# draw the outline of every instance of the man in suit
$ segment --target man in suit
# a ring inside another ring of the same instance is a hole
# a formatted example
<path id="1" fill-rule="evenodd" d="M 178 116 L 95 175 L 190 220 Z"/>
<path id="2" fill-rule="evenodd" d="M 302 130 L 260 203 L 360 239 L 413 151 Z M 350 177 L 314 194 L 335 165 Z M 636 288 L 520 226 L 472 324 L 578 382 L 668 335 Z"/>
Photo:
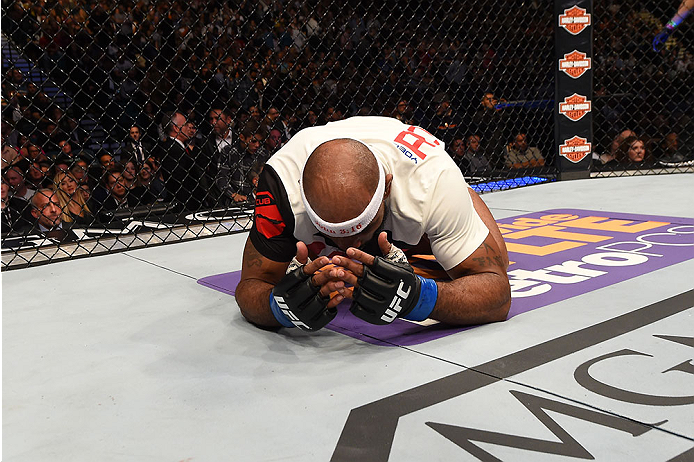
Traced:
<path id="1" fill-rule="evenodd" d="M 42 235 L 59 243 L 76 241 L 77 237 L 73 231 L 66 225 L 62 224 L 61 213 L 61 207 L 56 192 L 50 189 L 43 188 L 36 191 L 31 200 L 32 209 L 31 214 L 36 221 L 35 227 L 30 234 L 37 234 Z"/>
<path id="2" fill-rule="evenodd" d="M 185 115 L 179 112 L 175 112 L 165 116 L 162 123 L 167 139 L 160 143 L 158 156 L 161 160 L 161 169 L 164 176 L 165 187 L 169 196 L 180 203 L 185 210 L 200 210 L 207 202 L 208 192 L 204 169 L 199 165 L 195 154 L 188 145 L 190 140 L 191 130 L 187 127 L 188 122 Z"/>
<path id="3" fill-rule="evenodd" d="M 234 141 L 232 131 L 232 117 L 226 109 L 214 108 L 208 113 L 208 122 L 212 128 L 212 132 L 203 145 L 201 149 L 200 156 L 198 162 L 204 169 L 208 179 L 212 179 L 216 177 L 217 173 L 217 166 L 221 159 L 226 158 L 228 154 L 233 148 Z M 213 193 L 213 197 L 219 198 L 222 192 L 216 189 Z"/>
<path id="4" fill-rule="evenodd" d="M 132 126 L 129 131 L 128 139 L 124 143 L 121 149 L 120 155 L 123 162 L 130 160 L 134 160 L 138 165 L 142 165 L 149 157 L 151 153 L 151 147 L 143 143 L 141 137 L 141 132 L 140 128 L 136 126 Z"/>

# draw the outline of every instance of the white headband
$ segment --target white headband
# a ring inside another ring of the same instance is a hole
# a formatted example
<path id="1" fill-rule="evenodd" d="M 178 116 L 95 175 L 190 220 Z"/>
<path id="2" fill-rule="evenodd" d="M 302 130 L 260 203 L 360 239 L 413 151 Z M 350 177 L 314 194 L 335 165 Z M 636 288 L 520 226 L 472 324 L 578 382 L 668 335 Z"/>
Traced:
<path id="1" fill-rule="evenodd" d="M 308 215 L 311 221 L 318 230 L 328 235 L 336 237 L 347 237 L 362 232 L 371 222 L 377 214 L 381 204 L 385 190 L 385 173 L 383 167 L 377 157 L 374 154 L 379 170 L 379 178 L 376 190 L 368 205 L 360 215 L 352 219 L 339 223 L 333 223 L 323 220 L 311 207 L 306 197 L 302 180 L 300 183 L 300 188 L 302 199 Z M 302 170 L 302 179 L 304 167 Z"/>

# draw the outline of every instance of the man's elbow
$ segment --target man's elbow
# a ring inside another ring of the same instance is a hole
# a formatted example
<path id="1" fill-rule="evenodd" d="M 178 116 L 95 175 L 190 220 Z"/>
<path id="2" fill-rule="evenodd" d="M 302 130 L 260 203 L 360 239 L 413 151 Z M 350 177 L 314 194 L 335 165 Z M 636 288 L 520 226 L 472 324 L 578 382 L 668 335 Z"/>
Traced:
<path id="1" fill-rule="evenodd" d="M 498 292 L 496 303 L 493 303 L 493 307 L 489 310 L 490 322 L 497 322 L 504 321 L 507 319 L 511 304 L 511 291 L 509 282 L 507 277 L 503 277 Z"/>

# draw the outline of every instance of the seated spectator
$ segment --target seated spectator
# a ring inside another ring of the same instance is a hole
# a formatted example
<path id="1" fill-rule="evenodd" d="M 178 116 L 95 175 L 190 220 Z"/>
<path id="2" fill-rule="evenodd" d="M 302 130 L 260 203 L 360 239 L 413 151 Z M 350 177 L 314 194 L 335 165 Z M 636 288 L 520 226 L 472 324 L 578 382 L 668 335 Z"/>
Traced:
<path id="1" fill-rule="evenodd" d="M 35 227 L 29 232 L 32 234 L 38 234 L 54 240 L 60 243 L 75 241 L 77 237 L 67 224 L 62 223 L 61 215 L 62 217 L 61 208 L 56 192 L 50 189 L 39 189 L 34 195 L 31 200 L 31 214 L 35 221 Z"/>
<path id="2" fill-rule="evenodd" d="M 139 168 L 134 189 L 133 187 L 134 194 L 140 196 L 140 203 L 152 203 L 158 200 L 165 200 L 166 195 L 163 181 L 156 175 L 157 169 L 153 160 L 148 160 Z M 146 202 L 148 198 L 143 196 L 145 196 L 144 191 L 148 192 L 150 202 Z"/>
<path id="3" fill-rule="evenodd" d="M 91 198 L 90 209 L 97 213 L 112 211 L 129 206 L 127 198 L 128 194 L 128 190 L 125 181 L 122 177 L 123 169 L 121 165 L 115 165 L 104 175 L 102 183 L 98 188 L 106 191 L 105 195 L 101 192 L 94 191 Z"/>
<path id="4" fill-rule="evenodd" d="M 77 181 L 79 185 L 88 184 L 90 179 L 89 176 L 88 164 L 86 160 L 80 158 L 70 167 L 70 172 Z"/>
<path id="5" fill-rule="evenodd" d="M 633 130 L 627 129 L 619 133 L 612 141 L 610 145 L 610 149 L 609 153 L 613 158 L 620 146 L 624 140 L 630 137 L 637 137 L 636 133 Z M 611 158 L 607 161 L 612 160 Z"/>
<path id="6" fill-rule="evenodd" d="M 29 201 L 33 195 L 35 191 L 28 188 L 25 178 L 30 165 L 27 160 L 24 159 L 6 168 L 2 172 L 3 176 L 10 186 L 13 197 Z"/>
<path id="7" fill-rule="evenodd" d="M 21 159 L 21 155 L 20 150 L 16 147 L 7 144 L 3 144 L 2 149 L 2 170 L 8 167 L 16 162 Z"/>
<path id="8" fill-rule="evenodd" d="M 54 179 L 55 191 L 62 210 L 61 220 L 65 223 L 71 223 L 88 226 L 93 220 L 92 214 L 87 204 L 77 179 L 70 172 L 58 172 Z"/>
<path id="9" fill-rule="evenodd" d="M 99 163 L 104 171 L 106 171 L 110 168 L 112 167 L 115 162 L 114 157 L 107 153 L 103 153 L 99 155 L 98 159 Z"/>
<path id="10" fill-rule="evenodd" d="M 269 156 L 271 156 L 281 148 L 284 144 L 282 133 L 278 129 L 274 128 L 269 131 L 269 132 L 267 137 L 265 141 L 265 147 Z"/>
<path id="11" fill-rule="evenodd" d="M 447 149 L 458 167 L 464 172 L 463 168 L 467 165 L 463 163 L 465 152 L 465 144 L 464 140 L 460 137 L 456 137 L 453 141 L 451 145 L 447 147 Z"/>
<path id="12" fill-rule="evenodd" d="M 50 187 L 52 184 L 52 179 L 48 178 L 46 174 L 51 169 L 51 162 L 32 162 L 27 172 L 25 181 L 27 186 L 31 189 L 36 190 L 42 188 Z"/>
<path id="13" fill-rule="evenodd" d="M 284 143 L 290 139 L 291 135 L 288 124 L 286 122 L 283 118 L 281 113 L 276 106 L 271 106 L 268 110 L 263 122 L 266 128 L 266 131 L 270 132 L 274 129 L 279 131 L 281 136 L 281 141 Z"/>
<path id="14" fill-rule="evenodd" d="M 436 111 L 431 120 L 430 124 L 430 130 L 432 134 L 447 144 L 451 144 L 462 128 L 460 118 L 456 111 L 454 111 L 449 98 L 443 97 L 441 101 L 437 106 Z"/>
<path id="15" fill-rule="evenodd" d="M 644 140 L 634 136 L 630 136 L 622 140 L 616 151 L 614 161 L 618 164 L 624 166 L 630 166 L 635 167 L 639 166 L 652 165 L 652 161 L 650 158 L 650 153 Z"/>
<path id="16" fill-rule="evenodd" d="M 660 165 L 668 167 L 677 167 L 694 165 L 694 152 L 686 146 L 686 141 L 681 143 L 679 134 L 676 132 L 671 132 L 666 135 L 658 146 L 657 159 Z M 686 140 L 687 136 L 691 137 L 693 133 L 687 133 L 683 138 Z"/>
<path id="17" fill-rule="evenodd" d="M 527 135 L 524 133 L 518 133 L 515 137 L 513 142 L 508 145 L 505 152 L 505 164 L 507 168 L 513 169 L 517 169 L 535 167 L 540 167 L 545 165 L 545 160 L 537 147 L 529 147 L 527 140 Z"/>
<path id="18" fill-rule="evenodd" d="M 50 161 L 46 155 L 41 148 L 37 145 L 28 142 L 24 149 L 26 149 L 26 157 L 30 160 L 38 162 Z"/>
<path id="19" fill-rule="evenodd" d="M 69 172 L 70 168 L 75 160 L 67 157 L 58 157 L 53 164 L 53 170 L 56 172 Z"/>
<path id="20" fill-rule="evenodd" d="M 85 203 L 89 203 L 91 198 L 91 188 L 89 184 L 83 184 L 79 186 L 79 187 L 81 191 L 83 199 L 84 199 Z"/>
<path id="21" fill-rule="evenodd" d="M 2 216 L 1 231 L 3 235 L 10 234 L 19 234 L 31 227 L 33 221 L 30 212 L 30 203 L 24 200 L 12 197 L 10 186 L 3 175 L 1 187 L 1 198 Z"/>
<path id="22" fill-rule="evenodd" d="M 479 174 L 493 169 L 492 165 L 485 155 L 484 151 L 481 147 L 481 139 L 479 135 L 474 135 L 474 134 L 467 137 L 467 146 L 461 164 L 461 169 L 466 176 L 478 175 Z"/>
<path id="23" fill-rule="evenodd" d="M 137 174 L 138 169 L 134 160 L 127 160 L 122 163 L 123 167 L 122 179 L 124 180 L 125 184 L 128 189 L 132 189 L 135 185 Z"/>
<path id="24" fill-rule="evenodd" d="M 413 117 L 413 111 L 409 104 L 407 100 L 402 99 L 397 102 L 396 106 L 391 115 L 393 117 L 397 119 L 406 124 L 413 125 L 417 125 Z"/>
<path id="25" fill-rule="evenodd" d="M 263 145 L 265 136 L 264 127 L 250 118 L 245 124 L 238 136 L 238 141 L 220 162 L 218 166 L 218 172 L 214 182 L 221 193 L 218 205 L 226 205 L 231 202 L 239 202 L 246 201 L 253 188 L 252 184 L 247 183 L 246 178 L 249 171 L 256 162 L 266 162 L 269 156 Z"/>
<path id="26" fill-rule="evenodd" d="M 249 196 L 249 202 L 252 197 L 252 202 L 255 203 L 255 195 L 256 191 L 259 181 L 259 177 L 262 172 L 264 167 L 264 163 L 256 162 L 251 168 L 248 172 L 246 179 L 246 183 L 251 184 L 253 188 Z"/>

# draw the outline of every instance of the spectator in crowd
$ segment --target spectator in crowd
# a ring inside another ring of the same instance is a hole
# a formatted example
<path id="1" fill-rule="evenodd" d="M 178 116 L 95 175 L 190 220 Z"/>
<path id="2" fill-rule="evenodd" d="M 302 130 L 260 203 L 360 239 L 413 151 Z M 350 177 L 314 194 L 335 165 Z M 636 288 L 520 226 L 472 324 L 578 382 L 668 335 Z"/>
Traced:
<path id="1" fill-rule="evenodd" d="M 316 110 L 311 109 L 306 112 L 302 126 L 302 128 L 306 128 L 314 126 L 321 125 L 322 124 L 318 116 Z"/>
<path id="2" fill-rule="evenodd" d="M 20 159 L 21 157 L 20 149 L 17 148 L 8 144 L 3 144 L 2 149 L 2 170 L 8 167 Z"/>
<path id="3" fill-rule="evenodd" d="M 252 189 L 249 195 L 249 202 L 251 198 L 254 204 L 255 203 L 256 191 L 259 181 L 260 175 L 264 168 L 264 163 L 260 162 L 255 162 L 249 171 L 246 177 L 246 183 L 252 185 Z"/>
<path id="4" fill-rule="evenodd" d="M 463 163 L 465 152 L 465 140 L 461 137 L 456 137 L 453 141 L 450 146 L 447 146 L 447 149 L 451 155 L 454 161 L 465 175 L 464 167 L 467 166 Z"/>
<path id="5" fill-rule="evenodd" d="M 509 121 L 506 113 L 503 108 L 496 108 L 500 101 L 493 92 L 485 92 L 481 100 L 479 107 L 475 113 L 473 127 L 476 133 L 480 135 L 485 144 L 483 152 L 493 167 L 497 168 L 504 164 L 504 155 L 506 147 L 506 143 L 509 138 Z"/>
<path id="6" fill-rule="evenodd" d="M 60 243 L 76 241 L 77 237 L 67 224 L 66 226 L 62 221 L 62 211 L 57 194 L 53 189 L 39 189 L 34 195 L 31 200 L 31 214 L 35 221 L 35 227 L 29 232 L 32 234 L 39 234 L 56 241 Z"/>
<path id="7" fill-rule="evenodd" d="M 218 161 L 226 156 L 226 152 L 232 149 L 234 141 L 232 132 L 233 120 L 228 110 L 220 108 L 215 108 L 210 111 L 208 115 L 208 122 L 212 128 L 212 132 L 203 145 L 200 153 L 208 178 L 216 178 Z M 212 195 L 219 196 L 218 192 Z"/>
<path id="8" fill-rule="evenodd" d="M 282 133 L 277 128 L 273 128 L 269 130 L 268 135 L 265 141 L 265 147 L 269 157 L 281 148 L 284 144 Z"/>
<path id="9" fill-rule="evenodd" d="M 289 140 L 291 136 L 288 124 L 284 121 L 281 113 L 276 106 L 271 106 L 268 110 L 263 122 L 267 131 L 270 132 L 274 129 L 280 132 L 281 136 L 281 142 L 283 143 Z"/>
<path id="10" fill-rule="evenodd" d="M 69 159 L 75 159 L 79 157 L 83 158 L 87 156 L 86 152 L 82 150 L 76 151 L 73 143 L 75 142 L 68 139 L 62 139 L 58 142 L 58 146 L 60 150 L 57 155 L 59 157 Z"/>
<path id="11" fill-rule="evenodd" d="M 647 148 L 646 142 L 641 138 L 634 136 L 629 136 L 621 142 L 616 152 L 614 161 L 618 164 L 634 167 L 641 165 L 651 164 L 650 153 Z"/>
<path id="12" fill-rule="evenodd" d="M 458 114 L 454 112 L 449 98 L 445 96 L 441 96 L 441 101 L 437 106 L 436 111 L 431 120 L 430 124 L 431 133 L 438 138 L 443 141 L 448 145 L 452 143 L 455 138 L 462 129 L 460 120 Z"/>
<path id="13" fill-rule="evenodd" d="M 108 153 L 102 153 L 99 157 L 98 159 L 102 169 L 105 171 L 112 167 L 115 162 L 115 161 L 112 155 Z"/>
<path id="14" fill-rule="evenodd" d="M 27 155 L 25 156 L 30 160 L 40 162 L 48 161 L 48 158 L 41 148 L 37 145 L 31 143 L 27 143 L 26 147 L 25 147 Z"/>
<path id="15" fill-rule="evenodd" d="M 130 206 L 128 199 L 128 189 L 125 181 L 122 177 L 123 169 L 121 165 L 116 164 L 110 168 L 108 172 L 104 175 L 103 183 L 103 187 L 107 192 L 106 196 L 103 200 L 99 199 L 104 196 L 100 193 L 97 197 L 96 191 L 92 196 L 89 208 L 97 213 L 101 213 L 109 211 L 113 211 Z"/>
<path id="16" fill-rule="evenodd" d="M 408 125 L 417 125 L 413 117 L 413 111 L 406 99 L 400 99 L 397 103 L 391 115 L 393 117 Z"/>
<path id="17" fill-rule="evenodd" d="M 83 184 L 79 186 L 79 187 L 81 191 L 83 199 L 88 205 L 89 201 L 90 203 L 92 187 L 88 184 Z"/>
<path id="18" fill-rule="evenodd" d="M 249 119 L 238 135 L 238 140 L 233 149 L 227 152 L 225 157 L 221 159 L 218 165 L 218 171 L 215 183 L 222 195 L 220 200 L 221 204 L 246 201 L 253 188 L 246 180 L 248 172 L 256 162 L 265 162 L 269 157 L 264 147 L 265 128 L 253 119 Z"/>
<path id="19" fill-rule="evenodd" d="M 545 160 L 538 148 L 529 146 L 527 140 L 527 134 L 523 133 L 518 133 L 507 147 L 505 153 L 505 166 L 510 169 L 518 169 L 525 168 L 540 167 L 545 165 Z"/>
<path id="20" fill-rule="evenodd" d="M 28 201 L 12 197 L 10 186 L 3 174 L 2 181 L 1 197 L 2 215 L 1 231 L 3 235 L 10 234 L 20 234 L 25 230 L 32 226 L 32 221 L 30 213 L 30 206 Z"/>
<path id="21" fill-rule="evenodd" d="M 61 207 L 61 221 L 65 223 L 71 223 L 88 226 L 92 221 L 93 217 L 77 180 L 70 172 L 58 172 L 54 178 L 54 189 Z"/>
<path id="22" fill-rule="evenodd" d="M 123 166 L 122 179 L 127 189 L 132 189 L 135 185 L 137 174 L 138 169 L 136 164 L 134 160 L 127 160 L 121 163 Z"/>
<path id="23" fill-rule="evenodd" d="M 85 159 L 80 157 L 73 164 L 70 168 L 70 172 L 77 181 L 79 186 L 80 185 L 89 183 L 90 179 L 89 172 L 89 164 Z"/>
<path id="24" fill-rule="evenodd" d="M 141 139 L 141 129 L 135 125 L 129 128 L 128 136 L 121 148 L 120 155 L 121 161 L 125 161 L 129 159 L 133 159 L 138 163 L 142 163 L 152 154 L 152 147 Z"/>
<path id="25" fill-rule="evenodd" d="M 28 188 L 25 179 L 26 173 L 30 165 L 27 160 L 21 160 L 3 170 L 3 176 L 11 187 L 13 197 L 29 201 L 35 192 L 34 190 Z"/>
<path id="26" fill-rule="evenodd" d="M 165 190 L 163 181 L 156 175 L 157 169 L 153 159 L 149 159 L 140 167 L 135 185 L 136 188 L 142 188 L 148 191 L 154 201 L 159 200 L 165 200 Z"/>
<path id="27" fill-rule="evenodd" d="M 188 122 L 184 114 L 177 112 L 165 116 L 163 123 L 168 138 L 159 145 L 159 157 L 162 162 L 161 167 L 168 197 L 178 202 L 186 210 L 198 210 L 206 203 L 209 186 L 204 175 L 204 169 L 198 165 L 189 146 L 191 134 L 190 128 L 186 126 Z"/>
<path id="28" fill-rule="evenodd" d="M 47 178 L 46 174 L 50 169 L 52 165 L 48 162 L 32 162 L 26 174 L 25 182 L 28 188 L 35 190 L 42 188 L 50 187 L 53 181 Z"/>
<path id="29" fill-rule="evenodd" d="M 462 160 L 459 165 L 466 176 L 472 176 L 481 174 L 487 172 L 493 168 L 491 164 L 485 155 L 481 145 L 481 139 L 479 135 L 473 134 L 467 137 L 467 145 Z"/>

